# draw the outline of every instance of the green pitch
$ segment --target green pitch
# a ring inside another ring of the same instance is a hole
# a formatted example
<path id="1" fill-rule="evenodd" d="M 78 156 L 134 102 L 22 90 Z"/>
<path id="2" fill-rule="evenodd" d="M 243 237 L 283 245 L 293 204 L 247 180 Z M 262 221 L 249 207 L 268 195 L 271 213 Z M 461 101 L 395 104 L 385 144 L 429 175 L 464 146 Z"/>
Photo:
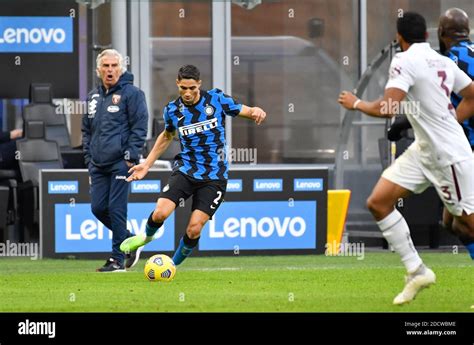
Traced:
<path id="1" fill-rule="evenodd" d="M 204 258 L 189 258 L 178 269 L 174 281 L 170 283 L 151 283 L 144 278 L 143 269 L 145 261 L 141 260 L 133 271 L 124 273 L 95 273 L 95 268 L 101 266 L 104 261 L 74 260 L 43 260 L 33 261 L 27 258 L 4 258 L 0 260 L 0 311 L 15 312 L 86 311 L 103 312 L 124 312 L 135 311 L 158 312 L 168 311 L 179 312 L 222 312 L 226 311 L 239 312 L 257 311 L 268 312 L 341 312 L 350 311 L 357 312 L 410 311 L 436 312 L 443 311 L 473 312 L 474 298 L 474 265 L 466 253 L 455 254 L 443 253 L 422 253 L 422 259 L 437 273 L 437 284 L 423 291 L 411 304 L 399 307 L 391 305 L 394 296 L 403 289 L 404 270 L 396 253 L 367 253 L 362 261 L 356 257 L 290 256 Z M 152 255 L 145 254 L 144 259 Z"/>

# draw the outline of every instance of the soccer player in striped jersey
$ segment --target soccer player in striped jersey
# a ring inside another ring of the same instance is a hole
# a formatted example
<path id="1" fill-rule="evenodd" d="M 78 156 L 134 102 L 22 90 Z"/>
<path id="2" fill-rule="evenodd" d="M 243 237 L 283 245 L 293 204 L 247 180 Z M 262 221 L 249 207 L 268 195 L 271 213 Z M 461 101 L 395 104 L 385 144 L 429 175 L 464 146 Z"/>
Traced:
<path id="1" fill-rule="evenodd" d="M 454 219 L 452 228 L 457 234 L 474 239 L 474 158 L 469 144 L 459 123 L 474 114 L 474 83 L 452 60 L 435 52 L 426 41 L 426 20 L 420 15 L 413 12 L 406 12 L 397 22 L 397 36 L 402 52 L 395 55 L 391 63 L 388 82 L 385 88 L 383 97 L 372 102 L 362 101 L 350 92 L 344 91 L 339 96 L 338 102 L 348 109 L 356 109 L 375 117 L 392 117 L 400 107 L 404 107 L 402 101 L 415 103 L 406 109 L 406 113 L 415 133 L 415 140 L 399 158 L 389 167 L 383 173 L 367 201 L 367 205 L 387 241 L 400 256 L 407 271 L 406 283 L 402 292 L 395 297 L 393 303 L 397 305 L 411 302 L 420 290 L 435 283 L 436 277 L 433 271 L 425 266 L 412 242 L 409 228 L 404 218 L 394 206 L 397 201 L 414 193 L 422 193 L 430 184 L 434 186 L 448 211 L 453 215 Z M 464 98 L 455 111 L 451 103 L 450 96 L 453 91 Z"/>
<path id="2" fill-rule="evenodd" d="M 438 32 L 441 53 L 447 56 L 455 62 L 461 70 L 462 70 L 474 81 L 474 42 L 470 41 L 469 36 L 470 31 L 469 24 L 469 18 L 465 11 L 458 8 L 449 8 L 440 18 Z M 463 129 L 466 135 L 473 150 L 474 150 L 474 116 L 462 122 Z M 474 239 L 462 235 L 458 237 L 466 247 L 472 259 L 474 260 Z M 443 212 L 443 225 L 447 230 L 452 231 L 453 216 L 445 208 Z M 457 108 L 463 98 L 455 93 L 451 93 L 451 100 L 454 107 Z"/>
<path id="3" fill-rule="evenodd" d="M 189 256 L 198 243 L 203 227 L 218 209 L 225 196 L 228 174 L 228 164 L 226 155 L 225 122 L 226 116 L 247 118 L 259 125 L 265 120 L 266 114 L 261 108 L 242 105 L 218 89 L 206 91 L 200 89 L 201 85 L 200 72 L 196 66 L 186 65 L 179 69 L 176 82 L 180 97 L 168 104 L 163 111 L 165 129 L 158 137 L 145 162 L 132 167 L 127 182 L 143 179 L 155 162 L 166 150 L 177 132 L 179 136 L 182 151 L 175 158 L 172 175 L 160 195 L 154 211 L 150 214 L 146 227 L 146 234 L 140 234 L 129 238 L 122 243 L 120 249 L 126 253 L 139 249 L 152 240 L 153 236 L 181 201 L 193 196 L 192 213 L 186 230 L 173 257 L 173 262 L 178 265 Z"/>

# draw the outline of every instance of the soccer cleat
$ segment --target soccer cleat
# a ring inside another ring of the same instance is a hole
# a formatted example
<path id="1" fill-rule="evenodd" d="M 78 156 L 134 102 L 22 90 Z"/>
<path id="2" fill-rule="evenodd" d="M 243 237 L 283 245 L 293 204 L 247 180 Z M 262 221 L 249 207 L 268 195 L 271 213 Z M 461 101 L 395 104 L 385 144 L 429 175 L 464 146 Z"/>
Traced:
<path id="1" fill-rule="evenodd" d="M 395 305 L 400 305 L 412 301 L 416 296 L 418 292 L 424 288 L 428 287 L 436 282 L 436 277 L 433 271 L 424 265 L 421 265 L 415 273 L 406 276 L 406 284 L 402 292 L 396 296 L 392 303 Z"/>
<path id="2" fill-rule="evenodd" d="M 113 258 L 109 258 L 103 266 L 95 270 L 98 272 L 125 272 L 124 265 L 120 263 L 115 259 Z"/>
<path id="3" fill-rule="evenodd" d="M 121 251 L 127 254 L 131 253 L 144 245 L 150 241 L 147 241 L 146 236 L 145 234 L 140 234 L 128 238 L 121 243 L 120 248 Z"/>
<path id="4" fill-rule="evenodd" d="M 134 251 L 132 251 L 128 254 L 126 254 L 126 259 L 125 268 L 128 269 L 129 269 L 136 265 L 136 264 L 139 260 L 140 255 L 142 250 L 143 250 L 143 246 L 140 247 Z"/>

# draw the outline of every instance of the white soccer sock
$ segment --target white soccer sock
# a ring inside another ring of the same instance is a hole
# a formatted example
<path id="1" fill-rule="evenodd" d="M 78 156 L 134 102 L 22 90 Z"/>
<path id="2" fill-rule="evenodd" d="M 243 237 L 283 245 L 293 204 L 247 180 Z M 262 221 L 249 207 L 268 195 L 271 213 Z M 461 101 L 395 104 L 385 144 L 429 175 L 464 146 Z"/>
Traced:
<path id="1" fill-rule="evenodd" d="M 395 210 L 383 219 L 377 222 L 378 225 L 381 230 L 383 235 L 389 244 L 401 257 L 401 259 L 409 274 L 415 272 L 418 268 L 423 263 L 416 250 L 411 239 L 409 227 L 402 215 L 396 208 Z"/>

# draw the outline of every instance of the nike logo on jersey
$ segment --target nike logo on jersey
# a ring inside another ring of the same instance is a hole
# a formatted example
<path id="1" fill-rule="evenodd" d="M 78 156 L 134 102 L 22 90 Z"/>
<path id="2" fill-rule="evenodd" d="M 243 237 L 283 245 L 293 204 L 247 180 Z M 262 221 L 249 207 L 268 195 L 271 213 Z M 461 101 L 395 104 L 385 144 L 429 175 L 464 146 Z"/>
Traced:
<path id="1" fill-rule="evenodd" d="M 218 123 L 217 117 L 209 120 L 203 121 L 185 126 L 179 128 L 179 131 L 182 136 L 186 136 L 195 134 L 207 131 L 217 127 Z"/>

